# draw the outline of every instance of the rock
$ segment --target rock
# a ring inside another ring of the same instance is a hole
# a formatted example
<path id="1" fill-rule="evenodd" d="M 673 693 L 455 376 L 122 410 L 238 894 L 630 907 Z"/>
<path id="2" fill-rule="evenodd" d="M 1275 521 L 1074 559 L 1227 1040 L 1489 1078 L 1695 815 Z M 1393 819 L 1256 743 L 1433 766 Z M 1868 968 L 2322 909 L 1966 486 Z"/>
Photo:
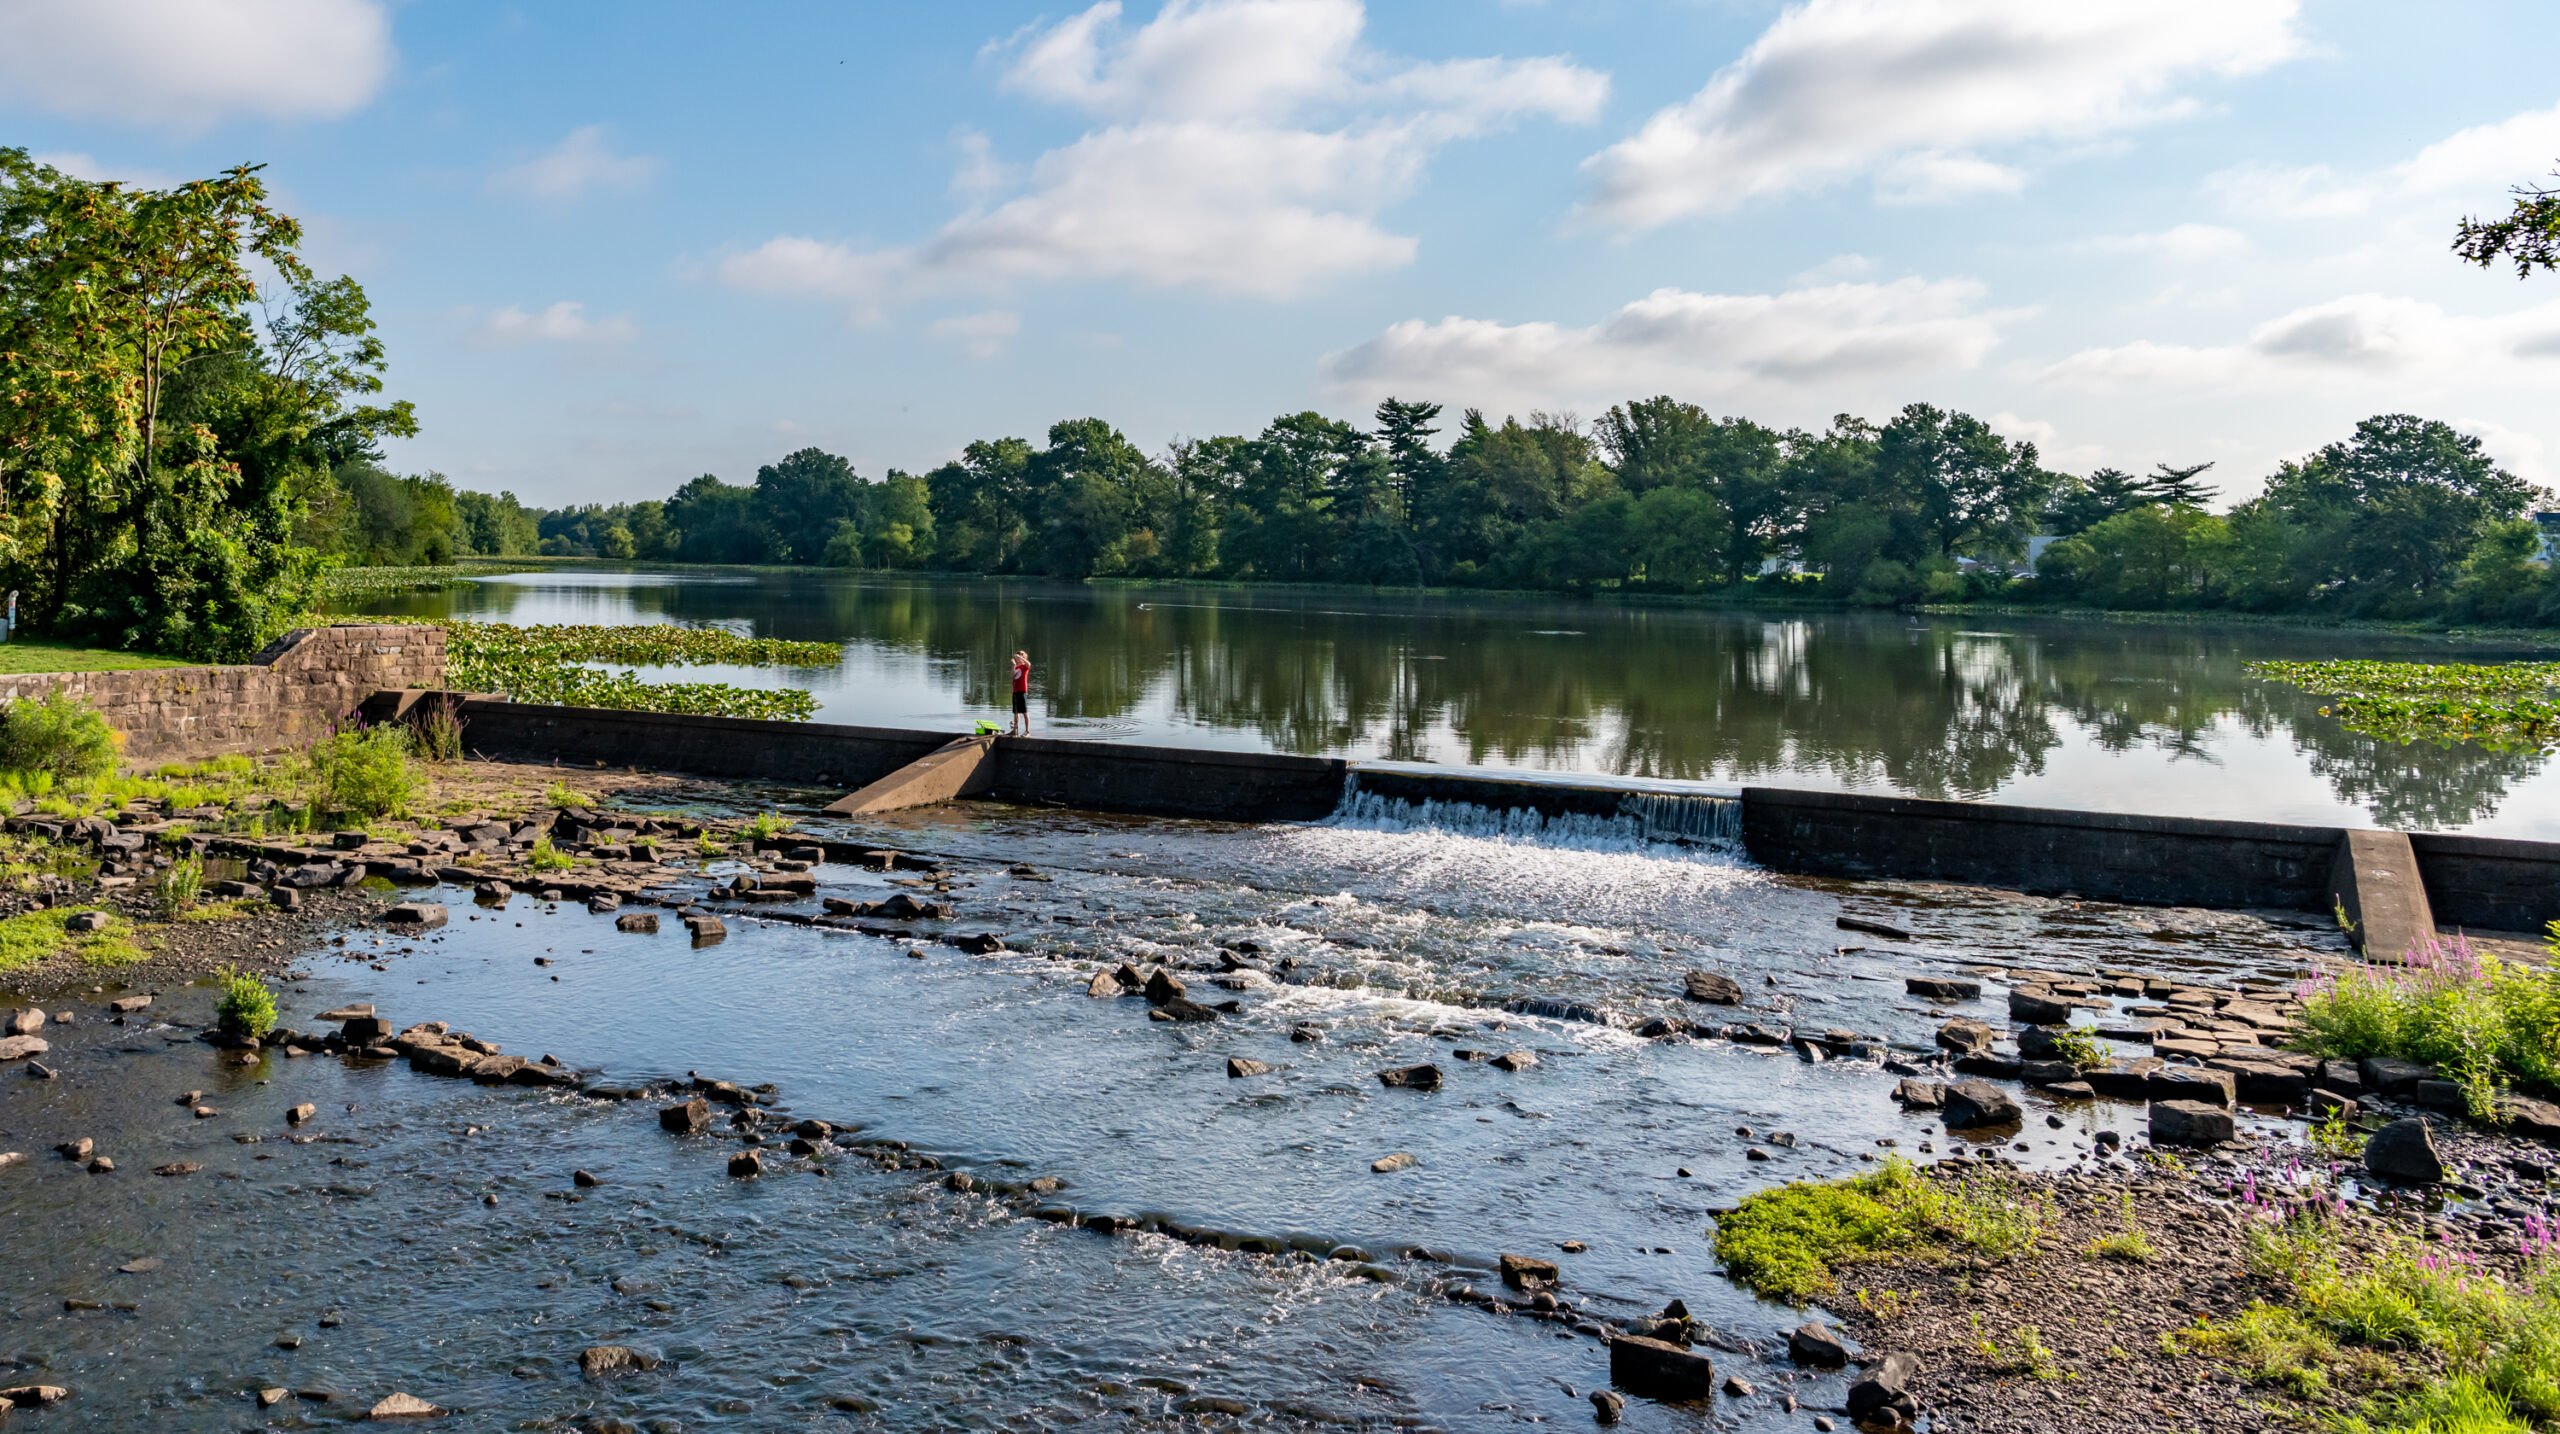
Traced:
<path id="1" fill-rule="evenodd" d="M 2359 1072 L 2365 1084 L 2381 1095 L 2404 1098 L 2413 1094 L 2418 1083 L 2438 1076 L 2435 1068 L 2422 1063 L 2390 1058 L 2368 1057 L 2359 1064 Z"/>
<path id="2" fill-rule="evenodd" d="M 1902 941 L 1912 940 L 1910 931 L 1884 922 L 1845 915 L 1836 917 L 1835 928 Z"/>
<path id="3" fill-rule="evenodd" d="M 1410 1153 L 1400 1151 L 1374 1160 L 1370 1167 L 1373 1173 L 1393 1173 L 1412 1168 L 1419 1163 L 1417 1158 Z"/>
<path id="4" fill-rule="evenodd" d="M 2369 1137 L 2364 1152 L 2366 1169 L 2374 1174 L 2401 1181 L 2430 1184 L 2442 1181 L 2446 1169 L 2433 1141 L 2431 1129 L 2423 1118 L 2412 1117 L 2390 1122 Z"/>
<path id="5" fill-rule="evenodd" d="M 2011 991 L 2009 998 L 2009 1010 L 2013 1020 L 2036 1025 L 2058 1025 L 2068 1023 L 2072 1009 L 2068 1001 L 2046 990 L 2024 988 Z"/>
<path id="6" fill-rule="evenodd" d="M 271 1408 L 280 1403 L 289 1396 L 289 1391 L 281 1387 L 269 1387 L 257 1391 L 256 1398 L 260 1408 Z"/>
<path id="7" fill-rule="evenodd" d="M 592 1188 L 601 1184 L 600 1178 L 583 1169 L 573 1170 L 572 1177 L 573 1184 L 580 1188 Z"/>
<path id="8" fill-rule="evenodd" d="M 1611 1383 L 1637 1396 L 1677 1402 L 1712 1397 L 1715 1374 L 1711 1358 L 1665 1341 L 1636 1336 L 1620 1336 L 1609 1340 Z"/>
<path id="9" fill-rule="evenodd" d="M 2147 1083 L 2148 1094 L 2153 1101 L 2172 1100 L 2198 1101 L 2228 1107 L 2235 1102 L 2236 1081 L 2230 1072 L 2199 1067 L 2165 1066 L 2151 1074 Z"/>
<path id="10" fill-rule="evenodd" d="M 31 1008 L 18 1011 L 12 1016 L 7 1028 L 9 1035 L 21 1036 L 36 1034 L 42 1030 L 47 1020 L 47 1013 L 41 1009 Z"/>
<path id="11" fill-rule="evenodd" d="M 2520 1097 L 2508 1097 L 2501 1100 L 2500 1107 L 2513 1134 L 2547 1142 L 2560 1141 L 2560 1105 L 2540 1100 Z M 2354 1102 L 2348 1101 L 2349 1119 L 2353 1118 Z"/>
<path id="12" fill-rule="evenodd" d="M 1996 1040 L 1996 1033 L 1984 1022 L 1968 1018 L 1954 1018 L 1945 1023 L 1936 1034 L 1936 1045 L 1963 1055 L 1988 1054 Z"/>
<path id="13" fill-rule="evenodd" d="M 1886 1356 L 1849 1387 L 1846 1404 L 1853 1422 L 1867 1423 L 1880 1411 L 1890 1411 L 1901 1424 L 1915 1421 L 1919 1413 L 1917 1402 L 1909 1386 L 1922 1370 L 1918 1359 L 1910 1354 L 1894 1353 Z"/>
<path id="14" fill-rule="evenodd" d="M 1162 1006 L 1186 996 L 1188 990 L 1183 983 L 1175 978 L 1165 969 L 1159 968 L 1145 983 L 1143 988 L 1146 998 L 1151 1005 Z"/>
<path id="15" fill-rule="evenodd" d="M 2084 1073 L 2084 1080 L 2096 1094 L 2124 1100 L 2147 1100 L 2151 1097 L 2150 1078 L 2164 1064 L 2155 1057 L 2140 1057 Z"/>
<path id="16" fill-rule="evenodd" d="M 172 1177 L 189 1175 L 200 1171 L 202 1167 L 197 1162 L 169 1162 L 156 1167 L 151 1171 L 155 1176 Z"/>
<path id="17" fill-rule="evenodd" d="M 108 919 L 104 912 L 88 911 L 73 914 L 65 921 L 65 931 L 77 934 L 95 933 L 105 929 Z"/>
<path id="18" fill-rule="evenodd" d="M 630 912 L 617 916 L 616 929 L 622 933 L 656 935 L 660 930 L 658 914 L 653 912 Z"/>
<path id="19" fill-rule="evenodd" d="M 1149 1014 L 1154 1020 L 1183 1023 L 1199 1023 L 1215 1021 L 1219 1016 L 1215 1010 L 1182 997 L 1175 997 L 1156 1006 Z"/>
<path id="20" fill-rule="evenodd" d="M 2234 1139 L 2236 1128 L 2231 1112 L 2222 1106 L 2200 1100 L 2154 1100 L 2149 1107 L 2149 1133 L 2153 1144 L 2210 1147 Z"/>
<path id="21" fill-rule="evenodd" d="M 81 1162 L 88 1160 L 94 1151 L 94 1141 L 88 1137 L 80 1137 L 55 1145 L 56 1152 L 68 1161 Z"/>
<path id="22" fill-rule="evenodd" d="M 1424 1090 L 1437 1090 L 1442 1083 L 1442 1073 L 1436 1065 L 1427 1063 L 1408 1067 L 1390 1069 L 1377 1072 L 1377 1077 L 1382 1085 L 1390 1088 Z"/>
<path id="23" fill-rule="evenodd" d="M 270 903 L 279 910 L 291 911 L 298 910 L 302 904 L 303 896 L 300 890 L 280 885 L 268 893 Z"/>
<path id="24" fill-rule="evenodd" d="M 18 1407 L 44 1407 L 62 1403 L 70 1397 L 70 1391 L 66 1387 L 35 1384 L 0 1389 L 0 1399 Z"/>
<path id="25" fill-rule="evenodd" d="M 1841 1369 L 1847 1364 L 1847 1353 L 1836 1331 L 1817 1322 L 1810 1322 L 1793 1330 L 1789 1335 L 1788 1352 L 1791 1359 L 1797 1363 L 1820 1368 Z"/>
<path id="26" fill-rule="evenodd" d="M 396 1392 L 387 1396 L 372 1407 L 366 1416 L 368 1420 L 384 1420 L 413 1417 L 432 1417 L 445 1412 L 428 1402 L 403 1392 Z"/>
<path id="27" fill-rule="evenodd" d="M 1512 1051 L 1494 1057 L 1489 1063 L 1493 1068 L 1514 1073 L 1535 1067 L 1537 1063 L 1535 1055 L 1527 1051 Z"/>
<path id="28" fill-rule="evenodd" d="M 1981 983 L 1976 980 L 1934 977 L 1907 977 L 1906 993 L 1934 1000 L 1970 1000 L 1981 996 Z"/>
<path id="29" fill-rule="evenodd" d="M 1943 1105 L 1946 1087 L 1940 1082 L 1906 1078 L 1899 1081 L 1892 1097 L 1907 1108 L 1938 1109 Z"/>
<path id="30" fill-rule="evenodd" d="M 1741 1044 L 1768 1046 L 1783 1046 L 1788 1039 L 1787 1032 L 1767 1028 L 1757 1023 L 1745 1023 L 1728 1027 L 1724 1034 L 1729 1041 Z"/>
<path id="31" fill-rule="evenodd" d="M 2078 1067 L 2067 1061 L 2053 1060 L 2029 1060 L 2021 1062 L 2018 1075 L 2020 1079 L 2034 1085 L 2047 1086 L 2076 1081 L 2079 1075 Z"/>
<path id="32" fill-rule="evenodd" d="M 630 1347 L 617 1345 L 601 1345 L 586 1349 L 580 1356 L 581 1373 L 591 1380 L 615 1373 L 648 1371 L 659 1362 L 655 1357 Z"/>
<path id="33" fill-rule="evenodd" d="M 39 1037 L 28 1035 L 14 1035 L 0 1038 L 0 1061 L 23 1059 L 43 1054 L 49 1051 L 49 1043 Z"/>
<path id="34" fill-rule="evenodd" d="M 1095 972 L 1086 989 L 1089 996 L 1100 998 L 1115 998 L 1128 994 L 1128 989 L 1124 987 L 1112 972 L 1104 970 Z"/>
<path id="35" fill-rule="evenodd" d="M 470 1078 L 476 1083 L 486 1085 L 503 1084 L 534 1063 L 522 1057 L 509 1055 L 493 1055 L 480 1058 L 470 1069 Z"/>
<path id="36" fill-rule="evenodd" d="M 730 1156 L 727 1167 L 728 1173 L 732 1178 L 751 1178 L 759 1176 L 763 1173 L 762 1157 L 758 1151 L 751 1149 Z"/>
<path id="37" fill-rule="evenodd" d="M 2451 1112 L 2467 1111 L 2468 1104 L 2461 1086 L 2455 1082 L 2437 1079 L 2417 1081 L 2407 1098 L 2413 1103 L 2427 1108 Z"/>
<path id="38" fill-rule="evenodd" d="M 1743 999 L 1743 991 L 1739 984 L 1730 977 L 1699 970 L 1693 970 L 1683 974 L 1684 998 L 1704 1003 L 1723 1005 L 1739 1005 Z"/>
<path id="39" fill-rule="evenodd" d="M 2356 1121 L 2360 1107 L 2356 1100 L 2325 1089 L 2315 1089 L 2308 1094 L 2305 1104 L 2310 1115 L 2316 1119 L 2338 1118 L 2348 1122 Z M 2560 1118 L 2560 1107 L 2554 1107 L 2552 1113 Z"/>
<path id="40" fill-rule="evenodd" d="M 285 1116 L 289 1124 L 299 1125 L 308 1121 L 317 1115 L 317 1107 L 315 1103 L 306 1102 L 288 1109 Z"/>
<path id="41" fill-rule="evenodd" d="M 596 892 L 590 896 L 587 902 L 587 908 L 591 913 L 600 914 L 616 911 L 621 907 L 621 899 L 619 895 L 609 892 Z"/>
<path id="42" fill-rule="evenodd" d="M 985 956 L 1007 951 L 1004 939 L 1000 934 L 989 932 L 967 934 L 949 938 L 946 943 L 966 954 Z"/>
<path id="43" fill-rule="evenodd" d="M 1588 1396 L 1594 1408 L 1594 1419 L 1602 1425 L 1614 1425 L 1621 1421 L 1625 1406 L 1624 1398 L 1612 1390 L 1596 1390 Z"/>
<path id="44" fill-rule="evenodd" d="M 447 909 L 438 903 L 409 902 L 393 906 L 382 917 L 383 924 L 412 932 L 428 930 L 444 926 L 448 919 Z"/>
<path id="45" fill-rule="evenodd" d="M 2237 1095 L 2245 1099 L 2294 1104 L 2302 1100 L 2309 1090 L 2310 1081 L 2304 1072 L 2274 1062 L 2244 1057 L 2223 1056 L 2212 1061 L 2207 1068 L 2228 1072 L 2233 1076 Z"/>
<path id="46" fill-rule="evenodd" d="M 1501 1254 L 1499 1258 L 1500 1275 L 1504 1283 L 1510 1287 L 1532 1291 L 1551 1288 L 1560 1280 L 1560 1268 L 1552 1261 L 1511 1254 Z"/>
<path id="47" fill-rule="evenodd" d="M 1238 1057 L 1231 1057 L 1227 1063 L 1227 1074 L 1229 1078 L 1242 1078 L 1270 1074 L 1274 1068 L 1266 1063 Z"/>
<path id="48" fill-rule="evenodd" d="M 1303 1044 L 1324 1042 L 1326 1036 L 1321 1028 L 1302 1024 L 1292 1028 L 1290 1038 L 1293 1043 Z"/>
<path id="49" fill-rule="evenodd" d="M 725 939 L 726 931 L 725 925 L 718 917 L 705 914 L 685 917 L 684 922 L 695 947 L 719 943 Z"/>
<path id="50" fill-rule="evenodd" d="M 708 1104 L 704 1099 L 697 1097 L 688 1101 L 661 1109 L 660 1116 L 662 1130 L 678 1134 L 699 1134 L 708 1128 L 710 1118 Z"/>
<path id="51" fill-rule="evenodd" d="M 1944 1125 L 1950 1130 L 1991 1127 L 2015 1123 L 2022 1118 L 2021 1108 L 2013 1098 L 1985 1081 L 1971 1080 L 1947 1085 L 1943 1098 Z"/>

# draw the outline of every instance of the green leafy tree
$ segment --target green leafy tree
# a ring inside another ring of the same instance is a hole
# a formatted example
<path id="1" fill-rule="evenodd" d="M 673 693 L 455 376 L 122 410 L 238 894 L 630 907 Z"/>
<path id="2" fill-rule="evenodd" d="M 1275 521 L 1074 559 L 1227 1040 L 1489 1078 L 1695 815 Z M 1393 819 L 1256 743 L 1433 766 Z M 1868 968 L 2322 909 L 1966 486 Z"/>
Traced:
<path id="1" fill-rule="evenodd" d="M 760 556 L 765 560 L 806 563 L 817 562 L 840 521 L 858 521 L 868 484 L 856 474 L 848 460 L 809 446 L 759 469 L 753 487 L 753 509 L 766 534 Z"/>
<path id="2" fill-rule="evenodd" d="M 2507 216 L 2487 222 L 2467 217 L 2459 222 L 2453 252 L 2466 261 L 2489 269 L 2502 260 L 2513 262 L 2518 278 L 2526 278 L 2536 269 L 2560 269 L 2560 189 L 2520 185 L 2514 189 L 2515 203 Z"/>
<path id="3" fill-rule="evenodd" d="M 925 476 L 945 560 L 956 569 L 980 572 L 1010 571 L 1030 532 L 1026 519 L 1027 473 L 1033 453 L 1030 443 L 1017 437 L 969 443 L 958 460 L 941 466 Z"/>
<path id="4" fill-rule="evenodd" d="M 2143 503 L 2096 523 L 2086 530 L 2047 549 L 2038 562 L 2038 576 L 2055 587 L 2104 607 L 2154 609 L 2203 604 L 2215 595 L 2226 572 L 2231 536 L 2226 521 L 2194 507 Z"/>

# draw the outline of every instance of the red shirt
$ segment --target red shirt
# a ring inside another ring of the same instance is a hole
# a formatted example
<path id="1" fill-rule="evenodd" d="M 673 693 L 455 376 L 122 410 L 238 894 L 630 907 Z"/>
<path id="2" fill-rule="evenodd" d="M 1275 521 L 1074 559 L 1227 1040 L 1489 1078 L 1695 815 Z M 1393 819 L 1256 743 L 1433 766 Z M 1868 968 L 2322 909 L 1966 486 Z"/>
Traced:
<path id="1" fill-rule="evenodd" d="M 1027 693 L 1030 679 L 1030 665 L 1025 662 L 1016 662 L 1012 668 L 1012 691 L 1019 693 Z"/>

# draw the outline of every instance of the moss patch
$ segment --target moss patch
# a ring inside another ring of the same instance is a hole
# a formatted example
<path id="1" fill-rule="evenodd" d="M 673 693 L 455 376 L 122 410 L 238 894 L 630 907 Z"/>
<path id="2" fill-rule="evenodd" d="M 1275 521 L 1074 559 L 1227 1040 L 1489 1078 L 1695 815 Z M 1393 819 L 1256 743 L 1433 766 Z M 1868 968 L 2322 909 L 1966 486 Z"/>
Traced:
<path id="1" fill-rule="evenodd" d="M 1958 1181 L 1923 1178 L 1909 1162 L 1894 1156 L 1877 1171 L 1842 1181 L 1794 1183 L 1747 1197 L 1734 1211 L 1717 1217 L 1714 1249 L 1728 1276 L 1761 1294 L 1801 1303 L 1831 1290 L 1838 1267 L 1897 1256 L 1934 1255 L 1956 1247 L 1996 1256 L 2031 1250 L 2051 1215 L 2049 1201 L 1998 1176 L 1982 1175 Z"/>
<path id="2" fill-rule="evenodd" d="M 70 951 L 86 964 L 101 966 L 129 965 L 147 959 L 149 952 L 139 943 L 137 930 L 130 920 L 109 913 L 107 926 L 99 932 L 75 935 L 66 928 L 71 916 L 96 907 L 37 910 L 0 920 L 0 971 L 28 969 L 54 954 Z"/>

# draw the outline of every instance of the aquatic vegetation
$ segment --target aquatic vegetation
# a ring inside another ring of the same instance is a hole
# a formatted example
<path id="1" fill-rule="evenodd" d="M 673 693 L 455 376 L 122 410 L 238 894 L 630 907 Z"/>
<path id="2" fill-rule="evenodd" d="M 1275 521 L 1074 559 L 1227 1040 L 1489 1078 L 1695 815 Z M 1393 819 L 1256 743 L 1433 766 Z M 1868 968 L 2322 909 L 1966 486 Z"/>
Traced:
<path id="1" fill-rule="evenodd" d="M 398 727 L 379 726 L 340 732 L 315 742 L 307 754 L 318 799 L 363 821 L 402 810 L 417 793 L 421 781 L 410 760 L 408 735 Z"/>
<path id="2" fill-rule="evenodd" d="M 13 773 L 43 774 L 62 781 L 103 778 L 113 772 L 124 738 L 85 702 L 59 690 L 38 699 L 20 699 L 0 708 L 0 769 Z"/>
<path id="3" fill-rule="evenodd" d="M 2435 1064 L 2462 1086 L 2473 1118 L 2494 1121 L 2498 1095 L 2510 1084 L 2546 1092 L 2560 1090 L 2560 971 L 2498 960 L 2458 935 L 2448 941 L 2429 935 L 2395 964 L 2365 962 L 2319 977 L 2302 988 L 2301 1047 L 2321 1056 L 2352 1058 L 2383 1055 Z"/>
<path id="4" fill-rule="evenodd" d="M 234 969 L 228 969 L 218 974 L 224 990 L 217 1004 L 217 1013 L 223 1029 L 252 1038 L 262 1037 L 274 1027 L 276 1009 L 273 994 L 262 979 L 254 974 Z"/>
<path id="5" fill-rule="evenodd" d="M 647 682 L 632 671 L 607 672 L 579 664 L 606 663 L 653 666 L 720 665 L 832 668 L 842 659 L 836 644 L 746 637 L 723 629 L 652 624 L 526 626 L 456 621 L 446 623 L 448 683 L 459 690 L 503 692 L 517 702 L 779 720 L 807 720 L 816 713 L 816 699 L 805 690 L 749 688 L 719 683 Z"/>
<path id="6" fill-rule="evenodd" d="M 325 600 L 341 602 L 405 593 L 436 591 L 467 585 L 479 578 L 504 573 L 541 570 L 539 565 L 499 563 L 430 566 L 340 567 L 327 572 L 322 581 L 322 594 Z"/>
<path id="7" fill-rule="evenodd" d="M 2052 1216 L 2050 1201 L 1995 1175 L 1952 1181 L 1923 1178 L 1910 1163 L 1896 1155 L 1876 1171 L 1840 1181 L 1792 1183 L 1747 1197 L 1732 1211 L 1716 1217 L 1715 1251 L 1728 1276 L 1761 1294 L 1801 1302 L 1829 1291 L 1838 1267 L 1898 1255 L 1936 1255 L 1954 1247 L 1997 1258 L 2032 1249 Z"/>
<path id="8" fill-rule="evenodd" d="M 2368 661 L 2254 662 L 2245 669 L 2253 676 L 2291 684 L 2332 700 L 2320 709 L 2354 731 L 2392 741 L 2471 742 L 2494 749 L 2543 749 L 2560 743 L 2560 662 L 2494 665 L 2389 663 Z"/>

